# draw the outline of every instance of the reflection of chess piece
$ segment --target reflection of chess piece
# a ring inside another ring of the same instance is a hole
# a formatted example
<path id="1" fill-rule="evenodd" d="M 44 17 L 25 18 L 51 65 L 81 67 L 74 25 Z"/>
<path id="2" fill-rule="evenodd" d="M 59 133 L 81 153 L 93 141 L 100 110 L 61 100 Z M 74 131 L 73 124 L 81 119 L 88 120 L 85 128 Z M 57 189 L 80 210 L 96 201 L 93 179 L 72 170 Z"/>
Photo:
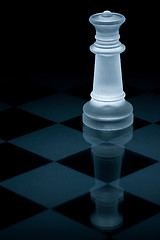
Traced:
<path id="1" fill-rule="evenodd" d="M 90 191 L 90 195 L 95 204 L 95 210 L 92 214 L 90 219 L 92 224 L 96 227 L 104 231 L 110 232 L 115 230 L 119 228 L 123 223 L 123 217 L 118 210 L 119 206 L 119 202 L 123 200 L 124 193 L 122 188 L 119 185 L 119 180 L 121 172 L 121 168 L 123 157 L 125 153 L 125 149 L 124 145 L 130 141 L 132 137 L 133 127 L 131 126 L 122 130 L 116 131 L 101 131 L 92 129 L 87 127 L 83 124 L 83 135 L 85 140 L 91 144 L 91 149 L 93 160 L 94 165 L 95 181 L 95 185 Z M 101 180 L 102 182 L 98 181 Z"/>
<path id="2" fill-rule="evenodd" d="M 123 225 L 123 217 L 120 212 L 119 214 L 118 208 L 119 206 L 119 202 L 123 200 L 123 189 L 117 188 L 114 187 L 108 184 L 106 186 L 99 188 L 93 188 L 90 193 L 91 195 L 91 199 L 94 201 L 95 205 L 95 210 L 92 214 L 90 219 L 92 224 L 97 228 L 104 231 L 113 231 Z"/>
<path id="3" fill-rule="evenodd" d="M 122 129 L 129 126 L 133 123 L 133 108 L 131 104 L 124 99 L 125 95 L 123 88 L 121 69 L 121 65 L 120 54 L 125 50 L 125 46 L 119 41 L 120 36 L 119 33 L 119 29 L 122 24 L 125 20 L 125 18 L 123 15 L 116 13 L 112 13 L 109 11 L 105 11 L 105 12 L 92 15 L 89 20 L 91 24 L 95 27 L 96 31 L 96 41 L 90 48 L 91 52 L 95 53 L 95 64 L 94 75 L 93 90 L 91 93 L 91 100 L 86 103 L 83 108 L 83 123 L 89 127 L 96 129 L 103 130 L 115 130 Z"/>

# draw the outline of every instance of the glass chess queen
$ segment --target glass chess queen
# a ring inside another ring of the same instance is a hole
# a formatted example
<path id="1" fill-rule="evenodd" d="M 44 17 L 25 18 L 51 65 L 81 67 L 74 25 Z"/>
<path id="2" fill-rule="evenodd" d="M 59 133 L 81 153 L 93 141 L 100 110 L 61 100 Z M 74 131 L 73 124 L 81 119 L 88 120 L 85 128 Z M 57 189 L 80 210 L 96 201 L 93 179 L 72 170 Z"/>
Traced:
<path id="1" fill-rule="evenodd" d="M 94 26 L 96 30 L 96 34 L 95 36 L 96 42 L 90 46 L 90 50 L 95 54 L 95 64 L 94 73 L 93 90 L 91 93 L 91 100 L 86 103 L 83 108 L 83 123 L 87 126 L 94 129 L 103 130 L 117 130 L 125 128 L 129 126 L 133 123 L 133 107 L 129 102 L 125 100 L 125 94 L 123 90 L 123 86 L 121 69 L 121 65 L 120 54 L 125 50 L 125 46 L 119 41 L 120 36 L 119 31 L 120 26 L 125 22 L 125 17 L 121 14 L 108 11 L 104 11 L 103 13 L 99 13 L 92 15 L 89 19 L 90 23 Z"/>

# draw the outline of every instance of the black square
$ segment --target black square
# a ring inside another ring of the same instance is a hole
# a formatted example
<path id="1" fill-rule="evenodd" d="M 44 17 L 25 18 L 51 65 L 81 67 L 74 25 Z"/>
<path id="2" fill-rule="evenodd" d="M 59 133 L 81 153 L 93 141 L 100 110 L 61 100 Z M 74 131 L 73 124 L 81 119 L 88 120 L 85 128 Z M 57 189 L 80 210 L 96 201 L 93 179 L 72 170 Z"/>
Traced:
<path id="1" fill-rule="evenodd" d="M 86 100 L 90 100 L 91 99 L 90 94 L 92 91 L 92 83 L 88 83 L 83 85 L 67 90 L 68 91 L 64 91 L 68 94 L 78 97 L 82 98 Z"/>
<path id="2" fill-rule="evenodd" d="M 93 83 L 92 82 L 85 84 L 68 90 L 65 92 L 74 96 L 76 96 L 82 98 L 86 100 L 90 100 L 91 99 L 90 94 L 92 92 L 93 88 Z M 124 98 L 128 99 L 135 96 L 139 95 L 145 92 L 144 90 L 134 87 L 124 83 L 123 87 L 125 94 L 126 92 L 126 97 Z"/>
<path id="3" fill-rule="evenodd" d="M 18 175 L 28 171 L 39 167 L 51 162 L 50 160 L 46 159 L 28 151 L 22 149 L 9 143 L 3 143 L 1 144 L 0 145 L 0 181 L 2 181 Z"/>
<path id="4" fill-rule="evenodd" d="M 83 131 L 83 127 L 82 116 L 78 116 L 78 117 L 73 118 L 66 121 L 60 123 L 62 124 L 73 129 L 77 130 L 81 132 Z"/>
<path id="5" fill-rule="evenodd" d="M 59 163 L 66 166 L 83 173 L 92 177 L 94 177 L 105 182 L 110 182 L 119 178 L 125 176 L 156 163 L 157 163 L 157 161 L 152 159 L 136 153 L 126 149 L 124 152 L 122 148 L 122 155 L 107 158 L 96 155 L 91 154 L 91 153 L 90 149 L 89 149 L 73 155 L 64 159 L 58 161 L 58 164 Z M 110 146 L 115 146 L 112 144 L 110 144 Z"/>
<path id="6" fill-rule="evenodd" d="M 83 173 L 90 176 L 94 177 L 94 171 L 93 160 L 92 158 L 90 149 L 88 149 L 78 153 L 71 156 L 58 161 L 58 163 L 59 163 L 66 166 Z"/>
<path id="7" fill-rule="evenodd" d="M 83 132 L 83 127 L 82 116 L 78 116 L 78 117 L 73 118 L 66 121 L 60 123 L 62 124 L 69 127 L 79 131 Z M 138 129 L 146 126 L 152 124 L 151 122 L 138 118 L 134 116 L 134 120 L 133 124 L 134 130 L 137 130 Z M 157 124 L 159 124 L 158 122 Z"/>
<path id="8" fill-rule="evenodd" d="M 82 116 L 78 116 L 78 117 L 73 118 L 66 121 L 60 123 L 62 124 L 69 127 L 79 131 L 83 132 L 83 127 Z M 134 116 L 134 120 L 133 127 L 134 125 L 134 130 L 137 130 L 138 129 L 146 126 L 152 124 L 151 122 L 138 118 Z M 157 124 L 159 124 L 158 122 Z"/>
<path id="9" fill-rule="evenodd" d="M 131 151 L 126 149 L 124 157 L 122 161 L 121 173 L 121 177 L 123 177 L 137 171 L 149 166 L 153 164 L 157 163 L 157 161 L 148 157 L 142 155 Z"/>
<path id="10" fill-rule="evenodd" d="M 160 95 L 160 88 L 156 88 L 158 89 L 155 89 L 151 92 L 159 95 Z"/>
<path id="11" fill-rule="evenodd" d="M 1 215 L 0 216 L 0 229 L 2 229 L 16 223 L 25 219 L 41 212 L 47 209 L 42 206 L 20 196 L 2 187 L 0 187 L 0 197 L 1 201 L 0 208 Z"/>
<path id="12" fill-rule="evenodd" d="M 157 122 L 155 123 L 159 125 L 160 125 L 160 121 L 159 121 Z"/>
<path id="13" fill-rule="evenodd" d="M 11 108 L 0 112 L 1 125 L 0 126 L 0 138 L 4 140 L 9 140 L 23 135 L 37 130 L 43 128 L 50 126 L 54 124 L 55 123 L 51 121 L 35 115 L 19 109 L 15 108 Z"/>
<path id="14" fill-rule="evenodd" d="M 68 217 L 73 219 L 78 222 L 103 232 L 108 236 L 112 237 L 111 236 L 118 232 L 134 225 L 148 218 L 157 214 L 160 210 L 159 206 L 128 193 L 123 191 L 123 189 L 120 189 L 107 185 L 97 189 L 97 194 L 95 200 L 90 193 L 86 194 L 68 202 L 58 206 L 52 209 Z M 120 219 L 121 218 L 117 226 L 115 221 L 115 226 L 109 227 L 107 228 L 109 221 L 114 221 L 114 217 L 116 221 L 118 215 Z M 119 199 L 117 197 L 117 201 L 111 200 L 113 195 L 111 193 L 121 192 L 121 195 Z M 103 223 L 103 229 L 101 224 L 95 225 L 94 216 L 98 217 L 102 221 L 97 221 L 96 223 Z M 109 195 L 107 195 L 107 191 L 109 188 Z M 107 224 L 107 218 L 110 219 Z M 107 203 L 109 199 L 109 203 Z"/>
<path id="15" fill-rule="evenodd" d="M 125 100 L 126 99 L 128 99 L 141 94 L 145 92 L 144 90 L 134 87 L 124 83 L 123 86 L 124 91 L 126 94 Z"/>
<path id="16" fill-rule="evenodd" d="M 134 116 L 134 123 L 133 121 L 134 130 L 137 130 L 138 129 L 146 126 L 152 124 L 151 122 L 141 119 L 138 118 Z"/>
<path id="17" fill-rule="evenodd" d="M 39 98 L 43 97 L 56 93 L 57 91 L 53 89 L 51 89 L 45 86 L 43 86 L 37 83 L 31 82 L 33 81 L 23 79 L 23 77 L 19 79 L 14 79 L 6 81 L 6 83 L 0 81 L 0 100 L 4 102 L 13 106 L 15 106 L 31 101 L 35 100 Z"/>

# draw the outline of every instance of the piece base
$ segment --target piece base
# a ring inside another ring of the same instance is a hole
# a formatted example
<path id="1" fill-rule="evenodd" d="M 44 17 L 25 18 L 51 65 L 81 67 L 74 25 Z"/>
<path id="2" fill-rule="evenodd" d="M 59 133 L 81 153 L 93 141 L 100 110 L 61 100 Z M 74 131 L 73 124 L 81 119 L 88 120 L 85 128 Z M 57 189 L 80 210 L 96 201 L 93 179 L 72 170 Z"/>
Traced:
<path id="1" fill-rule="evenodd" d="M 110 131 L 111 130 L 118 130 L 126 128 L 133 124 L 133 118 L 134 120 L 133 113 L 133 108 L 131 104 L 127 101 L 124 99 L 119 101 L 111 102 L 100 102 L 92 99 L 84 105 L 83 110 L 83 123 L 87 126 L 93 129 Z"/>

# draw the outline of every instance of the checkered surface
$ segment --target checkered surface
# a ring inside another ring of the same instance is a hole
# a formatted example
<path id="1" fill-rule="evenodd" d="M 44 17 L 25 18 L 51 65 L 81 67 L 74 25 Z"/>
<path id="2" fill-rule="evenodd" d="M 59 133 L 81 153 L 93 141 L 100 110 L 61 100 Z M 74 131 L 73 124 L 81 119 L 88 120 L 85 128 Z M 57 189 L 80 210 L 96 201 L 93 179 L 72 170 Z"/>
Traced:
<path id="1" fill-rule="evenodd" d="M 83 104 L 88 100 L 92 87 L 92 80 L 89 76 L 72 74 L 68 75 L 49 75 L 31 76 L 21 79 L 14 77 L 0 77 L 0 155 L 1 159 L 0 164 L 0 240 L 25 239 L 87 239 L 103 240 L 108 239 L 160 239 L 160 124 L 160 81 L 157 76 L 147 79 L 143 76 L 129 76 L 124 79 L 124 88 L 127 100 L 132 103 L 134 110 L 134 126 L 123 133 L 106 136 L 87 130 L 82 125 L 81 117 Z"/>

